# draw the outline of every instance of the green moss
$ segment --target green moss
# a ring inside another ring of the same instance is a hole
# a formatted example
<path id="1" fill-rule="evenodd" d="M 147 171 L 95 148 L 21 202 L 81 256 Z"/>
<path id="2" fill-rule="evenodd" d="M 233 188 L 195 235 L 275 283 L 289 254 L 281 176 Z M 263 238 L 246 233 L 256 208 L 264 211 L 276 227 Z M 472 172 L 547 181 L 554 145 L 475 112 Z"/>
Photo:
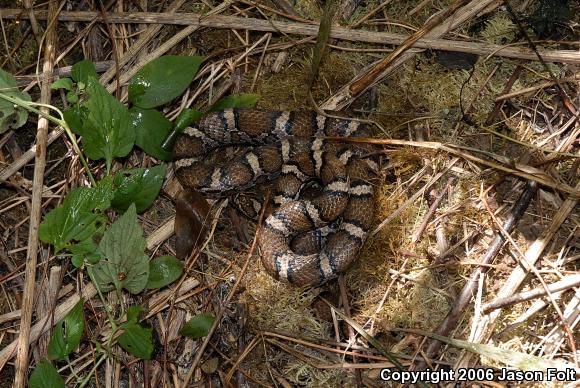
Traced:
<path id="1" fill-rule="evenodd" d="M 486 42 L 501 45 L 508 44 L 512 42 L 515 36 L 518 27 L 513 23 L 507 14 L 503 13 L 498 13 L 486 21 L 484 29 L 480 33 L 481 38 L 485 40 Z"/>

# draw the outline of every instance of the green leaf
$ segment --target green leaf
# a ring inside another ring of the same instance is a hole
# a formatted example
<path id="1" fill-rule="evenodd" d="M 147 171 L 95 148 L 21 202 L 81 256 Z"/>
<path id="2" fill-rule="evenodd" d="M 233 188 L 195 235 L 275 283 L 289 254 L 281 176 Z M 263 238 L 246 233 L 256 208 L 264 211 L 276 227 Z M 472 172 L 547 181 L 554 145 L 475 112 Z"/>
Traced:
<path id="1" fill-rule="evenodd" d="M 91 199 L 92 199 L 93 208 L 102 211 L 107 210 L 111 206 L 111 202 L 113 195 L 113 178 L 108 176 L 100 180 L 95 187 L 91 188 L 93 194 Z"/>
<path id="2" fill-rule="evenodd" d="M 153 202 L 157 196 L 162 186 L 166 171 L 166 165 L 159 165 L 148 169 L 140 168 L 119 171 L 115 176 L 114 181 L 115 190 L 112 202 L 112 206 L 116 209 L 125 211 L 133 202 L 138 212 L 141 212 L 149 207 Z"/>
<path id="3" fill-rule="evenodd" d="M 95 233 L 103 230 L 107 221 L 107 216 L 101 213 L 109 207 L 113 195 L 112 186 L 112 178 L 101 180 L 95 188 L 83 187 L 76 188 L 67 194 L 62 204 L 49 212 L 40 226 L 39 237 L 41 241 L 54 245 L 56 253 L 65 248 L 69 248 L 75 243 L 91 239 Z"/>
<path id="4" fill-rule="evenodd" d="M 77 83 L 81 82 L 87 84 L 89 78 L 97 79 L 98 76 L 96 70 L 95 65 L 89 60 L 85 60 L 78 62 L 73 65 L 71 71 L 71 76 Z"/>
<path id="5" fill-rule="evenodd" d="M 180 333 L 182 335 L 184 335 L 194 339 L 197 339 L 208 335 L 210 329 L 214 322 L 215 318 L 211 314 L 203 313 L 197 315 L 191 319 L 181 328 Z"/>
<path id="6" fill-rule="evenodd" d="M 168 152 L 171 152 L 178 134 L 180 133 L 188 126 L 193 122 L 199 120 L 203 116 L 203 112 L 197 111 L 190 109 L 184 109 L 177 118 L 175 122 L 175 126 L 171 132 L 163 142 L 161 146 L 162 149 Z"/>
<path id="7" fill-rule="evenodd" d="M 79 99 L 78 95 L 74 92 L 73 91 L 69 91 L 66 95 L 66 99 L 69 103 L 74 104 L 78 103 Z"/>
<path id="8" fill-rule="evenodd" d="M 198 56 L 182 56 L 169 55 L 162 56 L 148 63 L 132 78 L 129 84 L 128 97 L 133 104 L 142 108 L 148 109 L 163 105 L 171 101 L 178 96 L 182 94 L 192 81 L 200 66 L 205 58 Z"/>
<path id="9" fill-rule="evenodd" d="M 183 274 L 184 263 L 173 256 L 162 256 L 152 260 L 150 263 L 150 273 L 146 288 L 150 289 L 163 287 L 175 281 Z"/>
<path id="10" fill-rule="evenodd" d="M 182 131 L 192 123 L 196 121 L 200 120 L 204 113 L 199 111 L 194 110 L 187 108 L 189 109 L 183 109 L 175 121 L 175 130 Z"/>
<path id="11" fill-rule="evenodd" d="M 85 120 L 88 115 L 88 109 L 82 106 L 76 105 L 63 112 L 63 116 L 65 120 L 69 127 L 76 133 L 80 133 L 82 130 L 83 121 Z"/>
<path id="12" fill-rule="evenodd" d="M 92 279 L 101 292 L 107 292 L 113 289 L 120 291 L 124 289 L 133 294 L 138 294 L 145 288 L 149 275 L 149 266 L 148 257 L 144 253 L 146 243 L 142 229 L 138 222 L 135 205 L 131 204 L 127 211 L 106 230 L 99 244 L 98 250 L 102 258 L 98 263 L 88 269 Z"/>
<path id="13" fill-rule="evenodd" d="M 79 269 L 83 269 L 85 263 L 84 256 L 80 255 L 76 255 L 71 258 L 71 262 L 75 268 Z"/>
<path id="14" fill-rule="evenodd" d="M 26 123 L 28 116 L 28 111 L 20 106 L 15 106 L 15 104 L 4 99 L 0 95 L 0 134 L 10 129 L 15 129 L 20 127 Z M 0 69 L 0 94 L 3 94 L 9 97 L 20 99 L 26 102 L 30 102 L 31 100 L 29 93 L 19 91 L 17 85 L 15 77 L 11 74 Z"/>
<path id="15" fill-rule="evenodd" d="M 96 264 L 101 258 L 101 257 L 97 250 L 99 241 L 102 237 L 102 232 L 104 232 L 105 225 L 103 223 L 103 227 L 98 230 L 92 235 L 90 239 L 83 240 L 76 244 L 70 246 L 68 249 L 72 254 L 71 261 L 76 268 L 84 268 L 85 263 L 92 264 Z"/>
<path id="16" fill-rule="evenodd" d="M 73 81 L 69 78 L 60 78 L 52 83 L 51 86 L 52 89 L 65 89 L 69 92 L 73 87 Z"/>
<path id="17" fill-rule="evenodd" d="M 227 96 L 220 100 L 215 103 L 209 110 L 209 112 L 218 111 L 230 108 L 251 108 L 255 107 L 260 98 L 260 95 L 254 94 L 238 93 L 240 94 L 234 94 Z"/>
<path id="18" fill-rule="evenodd" d="M 85 325 L 84 321 L 83 306 L 83 300 L 81 299 L 63 319 L 57 323 L 51 337 L 48 347 L 48 357 L 52 360 L 65 360 L 67 357 L 79 344 L 83 334 Z"/>
<path id="19" fill-rule="evenodd" d="M 131 121 L 135 129 L 136 135 L 136 144 L 148 154 L 158 159 L 165 161 L 172 161 L 172 153 L 160 147 L 170 132 L 173 126 L 172 122 L 159 112 L 152 109 L 143 109 L 136 107 L 130 108 Z"/>
<path id="20" fill-rule="evenodd" d="M 106 159 L 107 171 L 109 171 L 113 158 L 126 156 L 131 150 L 135 141 L 135 131 L 131 123 L 130 115 L 125 107 L 111 95 L 107 91 L 94 77 L 88 77 L 87 92 L 90 97 L 83 105 L 86 109 L 87 115 L 80 115 L 82 122 L 80 127 L 70 127 L 77 133 L 83 137 L 84 150 L 87 156 L 92 159 Z"/>
<path id="21" fill-rule="evenodd" d="M 153 329 L 149 327 L 145 327 L 137 323 L 131 323 L 125 326 L 125 331 L 117 339 L 118 344 L 127 352 L 141 359 L 151 359 L 154 351 L 153 340 Z"/>
<path id="22" fill-rule="evenodd" d="M 27 385 L 31 388 L 64 388 L 65 384 L 63 378 L 59 375 L 57 370 L 52 364 L 45 360 L 41 360 L 31 374 Z"/>
<path id="23" fill-rule="evenodd" d="M 127 310 L 127 322 L 122 326 L 124 327 L 127 325 L 134 323 L 137 323 L 142 315 L 143 315 L 145 310 L 142 306 L 129 306 Z"/>

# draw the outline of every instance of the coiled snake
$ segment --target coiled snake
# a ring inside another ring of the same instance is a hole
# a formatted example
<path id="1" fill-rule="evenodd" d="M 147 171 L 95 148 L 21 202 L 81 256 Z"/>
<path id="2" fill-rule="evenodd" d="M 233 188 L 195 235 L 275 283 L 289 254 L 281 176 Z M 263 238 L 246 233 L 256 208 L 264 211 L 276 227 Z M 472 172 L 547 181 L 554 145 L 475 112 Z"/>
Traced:
<path id="1" fill-rule="evenodd" d="M 274 202 L 280 207 L 264 221 L 258 240 L 262 262 L 267 272 L 276 279 L 284 280 L 296 285 L 319 285 L 346 271 L 354 261 L 366 239 L 374 214 L 374 189 L 369 182 L 377 163 L 368 156 L 371 146 L 353 143 L 327 141 L 322 137 L 367 137 L 371 133 L 365 126 L 352 120 L 331 118 L 309 111 L 272 111 L 252 109 L 229 109 L 205 115 L 196 126 L 187 128 L 178 138 L 174 150 L 176 176 L 184 188 L 197 190 L 206 193 L 226 193 L 244 190 L 264 179 L 278 179 Z M 217 166 L 210 155 L 220 148 L 235 145 L 250 146 L 242 154 Z M 322 185 L 319 195 L 311 199 L 301 199 L 304 183 L 317 179 Z"/>

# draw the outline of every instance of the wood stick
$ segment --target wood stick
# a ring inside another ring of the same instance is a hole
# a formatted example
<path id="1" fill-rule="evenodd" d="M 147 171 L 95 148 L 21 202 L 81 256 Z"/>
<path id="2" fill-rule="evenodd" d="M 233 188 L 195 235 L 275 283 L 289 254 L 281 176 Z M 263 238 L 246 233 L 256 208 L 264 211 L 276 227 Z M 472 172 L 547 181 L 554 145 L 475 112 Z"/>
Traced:
<path id="1" fill-rule="evenodd" d="M 42 210 L 42 198 L 44 175 L 46 164 L 47 136 L 49 123 L 47 119 L 41 117 L 38 122 L 38 129 L 36 139 L 37 150 L 35 160 L 29 227 L 28 246 L 25 273 L 25 278 L 18 343 L 18 352 L 16 360 L 14 387 L 21 388 L 26 387 L 29 356 L 30 335 L 36 280 L 36 269 L 39 245 L 38 234 Z M 49 23 L 47 27 L 44 46 L 43 81 L 41 87 L 40 103 L 50 104 L 51 96 L 51 86 L 54 63 L 56 55 L 57 38 L 56 29 L 57 24 L 56 17 L 58 10 L 58 1 L 50 0 L 48 6 Z M 48 108 L 41 108 L 47 114 Z"/>
<path id="2" fill-rule="evenodd" d="M 512 272 L 498 293 L 496 298 L 505 298 L 515 293 L 529 273 L 528 268 L 535 265 L 544 250 L 551 241 L 554 235 L 575 207 L 579 200 L 569 197 L 564 202 L 558 210 L 547 229 L 531 244 L 524 254 L 526 265 L 518 265 Z M 501 313 L 501 309 L 497 309 L 482 317 L 482 319 L 478 322 L 476 335 L 473 340 L 474 343 L 484 343 L 490 336 L 497 319 Z M 460 365 L 466 365 L 471 355 L 466 354 L 463 360 L 459 361 Z M 580 182 L 576 185 L 576 189 L 580 189 Z"/>
<path id="3" fill-rule="evenodd" d="M 33 1 L 31 0 L 23 0 L 23 4 L 28 13 L 30 20 L 31 28 L 34 36 L 36 40 L 39 45 L 41 44 L 41 34 L 37 19 L 35 17 L 33 7 Z"/>
<path id="4" fill-rule="evenodd" d="M 480 264 L 472 273 L 469 279 L 463 288 L 455 304 L 444 320 L 439 326 L 436 333 L 442 336 L 447 336 L 456 327 L 459 320 L 462 315 L 466 310 L 476 290 L 480 276 L 486 272 L 503 245 L 505 238 L 502 233 L 497 232 L 486 253 L 481 259 Z M 524 189 L 504 223 L 503 228 L 509 233 L 511 233 L 525 212 L 538 188 L 537 182 L 532 181 L 528 181 Z M 438 352 L 442 344 L 439 340 L 431 339 L 429 343 L 426 353 L 427 358 L 433 358 Z M 416 370 L 422 370 L 427 366 L 423 361 L 417 365 Z"/>
<path id="5" fill-rule="evenodd" d="M 39 79 L 38 75 L 34 74 L 27 74 L 23 75 L 16 76 L 17 84 L 20 88 L 29 84 L 29 83 L 37 81 Z M 97 73 L 102 73 L 106 71 L 114 65 L 114 61 L 110 60 L 103 60 L 105 61 L 94 62 Z M 64 77 L 70 77 L 71 75 L 72 66 L 68 65 L 53 70 L 53 75 L 61 78 Z"/>
<path id="6" fill-rule="evenodd" d="M 412 236 L 411 243 L 416 243 L 420 238 L 423 232 L 426 228 L 433 215 L 434 215 L 439 205 L 445 196 L 448 192 L 448 188 L 454 183 L 454 179 L 450 178 L 447 183 L 445 187 L 441 191 L 441 192 L 436 195 L 435 199 L 429 208 L 421 224 L 413 234 Z"/>
<path id="7" fill-rule="evenodd" d="M 41 318 L 30 330 L 30 341 L 33 342 L 43 333 L 51 328 L 51 322 L 55 323 L 66 316 L 71 309 L 78 303 L 80 299 L 87 300 L 92 298 L 98 293 L 92 284 L 89 284 L 82 288 L 82 292 L 80 295 L 76 293 L 67 299 L 56 307 L 53 315 L 49 315 Z M 0 351 L 0 372 L 7 362 L 13 357 L 18 345 L 18 340 L 15 340 Z"/>
<path id="8" fill-rule="evenodd" d="M 329 98 L 321 105 L 321 109 L 328 110 L 342 110 L 353 102 L 363 91 L 368 89 L 374 84 L 379 82 L 401 66 L 408 60 L 414 57 L 417 52 L 416 50 L 408 50 L 408 46 L 403 44 L 397 52 L 397 57 L 390 55 L 388 64 L 381 60 L 376 61 L 345 85 Z M 409 44 L 412 43 L 414 47 L 421 47 L 420 42 L 426 37 L 437 40 L 442 37 L 449 31 L 453 29 L 482 12 L 491 8 L 490 5 L 497 6 L 502 2 L 498 0 L 474 0 L 460 9 L 456 12 L 444 22 L 434 27 L 420 39 L 413 42 L 411 38 L 405 43 Z M 441 49 L 451 51 L 456 51 L 452 49 L 431 46 L 430 49 Z M 535 56 L 534 52 L 530 50 L 529 53 Z M 378 73 L 376 69 L 382 69 Z"/>
<path id="9" fill-rule="evenodd" d="M 145 64 L 159 57 L 177 45 L 182 40 L 188 37 L 199 28 L 199 26 L 193 25 L 188 25 L 180 31 L 171 36 L 162 44 L 153 51 L 142 56 L 137 63 L 136 63 L 128 69 L 121 75 L 119 80 L 120 84 L 124 84 L 130 80 Z M 222 12 L 229 7 L 230 1 L 225 1 L 208 12 L 207 16 Z M 104 84 L 112 79 L 113 73 L 101 75 L 100 81 Z M 124 64 L 134 57 L 132 49 L 130 55 L 125 55 L 126 58 L 121 58 Z M 116 87 L 116 82 L 106 85 L 107 91 L 112 92 Z M 151 40 L 149 39 L 142 41 L 139 41 L 139 49 L 143 48 Z"/>
<path id="10" fill-rule="evenodd" d="M 537 287 L 535 289 L 508 296 L 503 298 L 496 298 L 494 301 L 483 304 L 482 309 L 484 313 L 510 305 L 526 301 L 546 295 L 546 290 L 542 287 Z M 549 285 L 547 288 L 550 293 L 553 293 L 575 287 L 580 286 L 580 274 L 574 275 L 567 276 L 562 279 L 561 280 Z"/>
<path id="11" fill-rule="evenodd" d="M 139 38 L 136 42 L 132 43 L 127 53 L 124 54 L 119 60 L 117 67 L 111 66 L 105 73 L 101 75 L 100 80 L 101 84 L 106 85 L 115 75 L 116 68 L 121 68 L 127 64 L 131 60 L 135 59 L 135 57 L 153 38 L 161 29 L 164 25 L 152 25 L 142 32 Z M 167 14 L 172 14 L 178 10 L 183 4 L 185 0 L 174 0 L 174 2 L 170 4 L 164 13 Z"/>
<path id="12" fill-rule="evenodd" d="M 523 70 L 523 67 L 519 64 L 514 70 L 511 75 L 502 92 L 504 94 L 509 92 Z M 493 124 L 500 112 L 503 106 L 504 102 L 496 100 L 492 112 L 488 116 L 485 122 L 485 125 L 490 126 Z"/>
<path id="13" fill-rule="evenodd" d="M 50 267 L 48 279 L 44 278 L 40 285 L 40 289 L 38 293 L 38 300 L 36 304 L 36 316 L 50 316 L 57 302 L 59 291 L 62 285 L 62 267 L 59 265 L 55 265 Z M 32 346 L 34 359 L 36 363 L 40 362 L 46 356 L 50 337 L 48 332 L 46 332 L 37 339 L 36 346 Z M 48 256 L 48 251 L 44 251 L 42 256 Z M 48 262 L 48 257 L 45 257 L 43 261 Z"/>
<path id="14" fill-rule="evenodd" d="M 499 161 L 499 162 L 478 157 L 468 151 L 479 153 L 481 150 L 469 147 L 462 147 L 454 145 L 435 142 L 430 141 L 422 142 L 392 139 L 360 138 L 339 138 L 343 141 L 356 142 L 363 142 L 372 144 L 408 146 L 440 150 L 473 162 L 479 164 L 528 180 L 532 180 L 538 183 L 566 193 L 575 198 L 580 198 L 580 190 L 569 185 L 561 181 L 557 181 L 549 175 L 538 169 L 527 165 L 522 165 L 490 153 L 484 152 L 485 155 Z M 580 134 L 580 127 L 577 128 L 578 133 L 572 133 L 571 136 L 575 138 Z M 515 168 L 508 167 L 511 163 Z M 331 136 L 327 139 L 333 139 Z M 543 148 L 542 151 L 547 151 Z M 374 231 L 371 235 L 373 237 Z"/>
<path id="15" fill-rule="evenodd" d="M 126 83 L 147 63 L 159 57 L 172 48 L 182 40 L 191 35 L 198 27 L 194 26 L 187 26 L 175 34 L 169 37 L 169 39 L 150 53 L 148 53 L 136 64 L 122 74 L 119 78 L 119 83 L 122 85 Z M 105 88 L 111 93 L 117 88 L 116 82 L 112 82 Z"/>
<path id="16" fill-rule="evenodd" d="M 525 94 L 530 93 L 553 86 L 557 84 L 557 82 L 552 80 L 549 80 L 530 87 L 525 88 L 512 92 L 508 93 L 504 93 L 495 98 L 495 103 L 499 102 L 519 96 Z M 557 80 L 561 83 L 570 82 L 578 82 L 580 79 L 580 74 L 576 74 L 575 77 L 568 77 Z"/>
<path id="17" fill-rule="evenodd" d="M 457 0 L 448 8 L 428 20 L 422 28 L 409 37 L 399 46 L 385 58 L 377 62 L 366 72 L 364 76 L 351 83 L 349 87 L 349 93 L 353 96 L 357 96 L 372 85 L 394 60 L 408 50 L 421 38 L 433 30 L 445 20 L 449 17 L 459 8 L 466 4 L 469 0 Z"/>
<path id="18" fill-rule="evenodd" d="M 0 324 L 11 321 L 15 320 L 20 319 L 21 313 L 20 309 L 16 309 L 4 314 L 0 315 Z M 58 292 L 57 299 L 57 300 L 63 297 L 72 291 L 73 291 L 73 287 L 72 282 L 71 284 L 67 284 L 61 287 Z"/>
<path id="19" fill-rule="evenodd" d="M 186 25 L 194 25 L 199 27 L 244 29 L 257 31 L 274 32 L 307 36 L 318 36 L 318 26 L 315 22 L 309 23 L 268 20 L 221 15 L 207 15 L 192 13 L 169 14 L 146 12 L 126 13 L 107 13 L 107 19 L 108 23 L 140 23 Z M 413 44 L 413 48 L 444 50 L 448 51 L 472 53 L 482 55 L 494 55 L 536 61 L 537 57 L 533 51 L 526 48 L 503 46 L 485 43 L 465 41 L 456 41 L 448 39 L 440 39 L 449 29 L 454 28 L 489 5 L 498 0 L 486 0 L 474 5 L 470 4 L 458 12 L 459 16 L 451 18 L 449 24 L 444 22 L 442 31 L 437 30 L 440 34 L 435 38 L 431 34 L 418 40 Z M 333 27 L 330 38 L 355 42 L 364 42 L 368 43 L 398 45 L 408 39 L 407 35 L 385 32 L 377 32 L 361 30 L 355 30 L 343 27 Z M 538 50 L 545 61 L 580 64 L 580 52 L 572 50 Z M 59 21 L 90 21 L 95 18 L 102 19 L 98 12 L 83 11 L 59 13 Z M 27 19 L 20 9 L 0 9 L 0 16 L 6 19 Z M 40 20 L 45 19 L 47 14 L 43 11 L 36 11 L 35 15 Z"/>

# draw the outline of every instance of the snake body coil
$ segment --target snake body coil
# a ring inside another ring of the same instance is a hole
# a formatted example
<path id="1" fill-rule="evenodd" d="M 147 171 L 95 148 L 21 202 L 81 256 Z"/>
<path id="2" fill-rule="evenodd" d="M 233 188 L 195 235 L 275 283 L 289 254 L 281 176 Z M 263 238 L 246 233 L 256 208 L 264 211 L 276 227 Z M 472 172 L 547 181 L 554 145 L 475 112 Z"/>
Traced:
<path id="1" fill-rule="evenodd" d="M 370 133 L 365 126 L 352 120 L 331 118 L 308 111 L 273 111 L 250 109 L 228 109 L 205 116 L 196 126 L 187 128 L 178 138 L 174 150 L 176 175 L 183 187 L 207 193 L 224 193 L 240 191 L 252 186 L 262 179 L 278 179 L 275 201 L 279 208 L 265 220 L 259 238 L 259 247 L 263 264 L 268 273 L 277 279 L 285 280 L 295 285 L 319 285 L 344 272 L 354 261 L 366 238 L 373 219 L 374 207 L 373 188 L 369 181 L 376 165 L 372 159 L 366 157 L 371 149 L 366 145 L 326 141 L 321 137 L 367 137 Z M 241 155 L 217 166 L 212 157 L 220 147 L 249 146 Z M 321 193 L 313 199 L 301 199 L 304 184 L 316 178 L 322 185 Z"/>

